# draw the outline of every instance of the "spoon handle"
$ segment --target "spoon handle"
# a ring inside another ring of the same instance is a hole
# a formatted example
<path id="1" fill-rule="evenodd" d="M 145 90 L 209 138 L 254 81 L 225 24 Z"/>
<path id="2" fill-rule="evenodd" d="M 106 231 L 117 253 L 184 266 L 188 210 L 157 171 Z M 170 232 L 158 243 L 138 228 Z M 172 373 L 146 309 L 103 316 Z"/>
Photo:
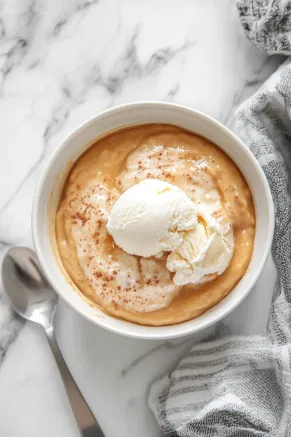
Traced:
<path id="1" fill-rule="evenodd" d="M 45 330 L 46 336 L 57 364 L 63 380 L 72 409 L 82 437 L 105 437 L 101 429 L 88 405 L 77 386 L 63 358 L 55 338 L 52 325 Z"/>

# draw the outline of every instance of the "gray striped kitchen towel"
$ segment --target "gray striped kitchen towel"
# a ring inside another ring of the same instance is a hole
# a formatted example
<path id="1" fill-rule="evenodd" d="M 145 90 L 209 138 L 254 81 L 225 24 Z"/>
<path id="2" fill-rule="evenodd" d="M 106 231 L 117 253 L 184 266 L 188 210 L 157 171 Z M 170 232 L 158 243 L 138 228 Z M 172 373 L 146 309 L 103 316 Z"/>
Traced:
<path id="1" fill-rule="evenodd" d="M 181 361 L 173 372 L 153 384 L 149 394 L 149 404 L 164 434 L 173 437 L 260 437 L 264 436 L 279 437 L 291 437 L 291 431 L 291 205 L 290 201 L 291 149 L 291 63 L 289 58 L 257 93 L 240 107 L 237 114 L 237 123 L 239 134 L 249 146 L 264 170 L 270 184 L 275 206 L 276 221 L 272 253 L 278 276 L 274 292 L 267 335 L 254 337 L 239 336 L 219 339 L 211 342 L 195 345 Z M 290 50 L 291 39 L 290 2 L 285 0 L 264 1 L 238 1 L 239 10 L 249 37 L 267 51 Z M 278 18 L 275 11 L 281 14 Z M 285 28 L 286 22 L 290 28 Z"/>

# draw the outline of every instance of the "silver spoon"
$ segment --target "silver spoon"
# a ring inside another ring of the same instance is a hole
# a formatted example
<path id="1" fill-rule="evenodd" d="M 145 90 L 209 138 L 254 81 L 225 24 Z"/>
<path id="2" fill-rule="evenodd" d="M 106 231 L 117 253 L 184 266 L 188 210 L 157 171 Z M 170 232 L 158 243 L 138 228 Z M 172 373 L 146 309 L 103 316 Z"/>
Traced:
<path id="1" fill-rule="evenodd" d="M 105 437 L 95 418 L 77 386 L 63 358 L 55 339 L 52 321 L 57 302 L 57 296 L 55 292 L 51 287 L 41 271 L 35 253 L 30 249 L 22 247 L 16 247 L 10 249 L 5 256 L 2 265 L 2 279 L 6 293 L 14 310 L 23 318 L 39 324 L 44 328 L 48 342 L 50 346 L 61 374 L 76 421 L 83 437 Z"/>

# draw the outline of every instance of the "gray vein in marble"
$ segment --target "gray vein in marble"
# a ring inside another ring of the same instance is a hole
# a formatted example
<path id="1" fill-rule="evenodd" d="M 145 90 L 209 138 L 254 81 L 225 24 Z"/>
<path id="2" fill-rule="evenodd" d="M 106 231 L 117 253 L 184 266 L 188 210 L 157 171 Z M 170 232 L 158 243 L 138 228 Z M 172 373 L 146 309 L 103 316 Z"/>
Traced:
<path id="1" fill-rule="evenodd" d="M 179 82 L 177 82 L 168 92 L 165 96 L 163 100 L 166 101 L 170 102 L 174 100 L 175 97 L 179 90 L 180 86 Z"/>
<path id="2" fill-rule="evenodd" d="M 3 286 L 1 282 L 1 276 L 0 279 L 0 306 L 1 310 L 0 317 L 0 365 L 2 364 L 8 352 L 10 347 L 15 341 L 19 333 L 23 327 L 25 323 L 23 319 L 22 319 L 15 313 L 12 310 L 6 302 L 3 296 Z M 4 255 L 9 247 L 0 244 L 0 267 L 1 269 L 2 260 Z"/>
<path id="3" fill-rule="evenodd" d="M 240 103 L 251 95 L 255 93 L 257 90 L 265 81 L 270 75 L 286 58 L 282 56 L 274 56 L 272 57 L 266 58 L 264 62 L 260 66 L 257 70 L 254 70 L 252 77 L 247 78 L 243 84 L 240 89 L 235 92 L 228 110 L 219 117 L 220 122 L 232 128 L 235 126 L 230 126 L 231 122 L 234 117 L 234 113 Z"/>
<path id="4" fill-rule="evenodd" d="M 25 20 L 25 23 L 26 27 L 31 26 L 33 22 L 36 18 L 37 14 L 36 7 L 36 0 L 32 0 L 28 6 L 27 10 L 24 12 L 23 12 L 22 16 Z"/>
<path id="5" fill-rule="evenodd" d="M 6 33 L 5 27 L 2 19 L 0 17 L 0 40 L 3 39 Z"/>
<path id="6" fill-rule="evenodd" d="M 14 192 L 10 197 L 6 203 L 4 204 L 0 210 L 0 217 L 5 211 L 21 190 L 22 186 L 30 177 L 34 172 L 42 160 L 45 153 L 43 149 L 42 152 L 39 158 L 35 163 L 29 170 L 24 178 L 19 184 L 16 188 Z M 1 235 L 0 244 L 9 245 L 11 245 L 9 241 L 5 239 L 4 235 Z"/>
<path id="7" fill-rule="evenodd" d="M 179 340 L 167 341 L 154 347 L 143 354 L 139 356 L 133 361 L 125 368 L 121 372 L 121 377 L 125 377 L 134 369 L 141 364 L 144 360 L 161 351 L 166 350 L 176 349 L 182 346 L 186 346 L 190 348 L 192 344 L 197 343 L 197 339 L 194 335 L 183 338 Z M 231 331 L 227 325 L 223 322 L 219 322 L 211 331 L 206 337 L 204 335 L 204 340 L 208 341 L 230 335 Z"/>
<path id="8" fill-rule="evenodd" d="M 107 83 L 116 83 L 113 89 L 113 93 L 117 91 L 128 77 L 143 77 L 157 72 L 174 58 L 174 57 L 190 48 L 192 48 L 196 41 L 187 41 L 175 50 L 170 47 L 162 48 L 153 53 L 145 65 L 142 65 L 139 61 L 137 55 L 137 49 L 136 45 L 140 30 L 140 26 L 138 26 L 133 35 L 130 42 L 125 56 L 123 60 L 124 66 L 119 76 L 110 76 Z"/>
<path id="9" fill-rule="evenodd" d="M 91 6 L 96 5 L 101 0 L 82 0 L 74 9 L 71 13 L 71 14 L 61 18 L 56 24 L 53 29 L 52 34 L 53 38 L 54 37 L 58 36 L 64 27 L 69 21 L 75 13 L 82 12 L 86 10 Z"/>
<path id="10" fill-rule="evenodd" d="M 230 106 L 228 110 L 225 115 L 224 114 L 220 120 L 220 122 L 223 124 L 228 125 L 230 119 L 233 113 L 234 109 L 241 100 L 241 98 L 245 90 L 248 85 L 245 82 L 245 84 L 241 89 L 234 93 L 234 95 Z M 259 81 L 255 82 L 258 83 L 258 82 Z"/>
<path id="11" fill-rule="evenodd" d="M 58 21 L 53 30 L 52 36 L 57 37 L 63 28 L 66 24 L 68 20 L 64 19 L 60 19 L 62 20 Z"/>
<path id="12" fill-rule="evenodd" d="M 17 338 L 25 323 L 19 316 L 12 312 L 11 312 L 10 316 L 4 320 L 1 324 L 0 345 L 0 366 L 3 362 L 11 346 Z M 4 304 L 0 295 L 0 305 L 3 306 Z"/>
<path id="13" fill-rule="evenodd" d="M 186 337 L 188 338 L 176 341 L 167 341 L 154 347 L 145 353 L 139 356 L 133 361 L 125 368 L 121 371 L 121 377 L 125 377 L 126 376 L 146 359 L 159 352 L 163 350 L 167 350 L 176 349 L 182 346 L 186 345 L 190 346 L 193 342 L 193 338 Z"/>
<path id="14" fill-rule="evenodd" d="M 2 85 L 7 75 L 11 72 L 14 67 L 20 64 L 27 51 L 28 47 L 28 43 L 27 43 L 26 39 L 20 38 L 16 38 L 18 39 L 15 39 L 14 43 L 11 48 L 8 48 L 8 50 L 5 54 L 6 58 L 6 61 L 3 66 L 0 70 L 2 74 Z"/>
<path id="15" fill-rule="evenodd" d="M 83 0 L 81 4 L 77 8 L 78 11 L 82 11 L 95 4 L 95 5 L 101 0 Z"/>

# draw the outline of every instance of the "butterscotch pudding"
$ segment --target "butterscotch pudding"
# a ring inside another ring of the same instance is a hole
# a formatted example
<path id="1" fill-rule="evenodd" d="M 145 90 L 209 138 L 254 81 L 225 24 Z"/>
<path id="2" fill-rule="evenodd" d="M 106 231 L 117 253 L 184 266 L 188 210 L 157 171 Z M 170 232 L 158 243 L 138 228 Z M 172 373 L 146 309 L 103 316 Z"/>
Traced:
<path id="1" fill-rule="evenodd" d="M 113 316 L 144 325 L 160 326 L 179 323 L 197 317 L 223 299 L 235 286 L 244 274 L 251 259 L 255 234 L 255 214 L 251 192 L 243 176 L 232 160 L 214 144 L 204 138 L 172 125 L 152 124 L 123 129 L 98 140 L 77 160 L 66 181 L 56 217 L 56 238 L 61 259 L 68 274 L 82 293 L 105 312 Z"/>

